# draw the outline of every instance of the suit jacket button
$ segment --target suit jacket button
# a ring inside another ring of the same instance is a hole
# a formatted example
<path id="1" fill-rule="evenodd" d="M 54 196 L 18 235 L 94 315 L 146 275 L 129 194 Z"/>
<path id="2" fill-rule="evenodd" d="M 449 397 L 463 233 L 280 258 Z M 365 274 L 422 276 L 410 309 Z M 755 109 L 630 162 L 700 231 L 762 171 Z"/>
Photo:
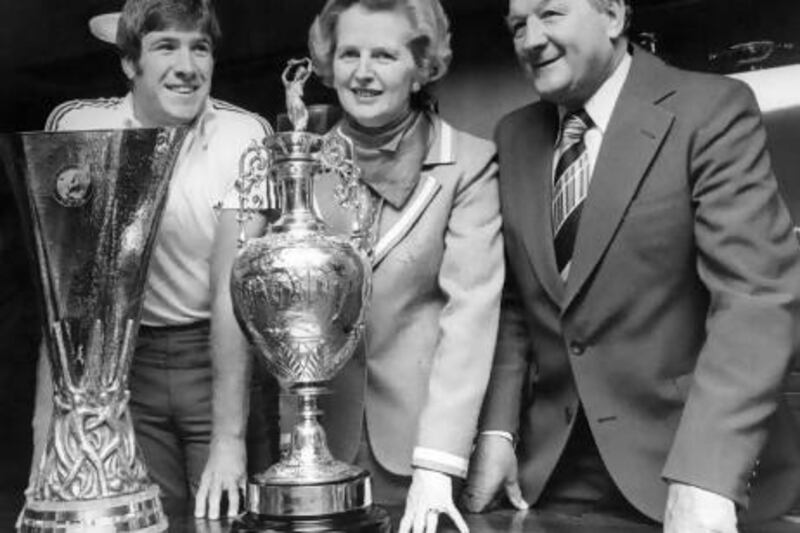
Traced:
<path id="1" fill-rule="evenodd" d="M 578 341 L 572 341 L 569 347 L 571 354 L 575 356 L 579 356 L 583 354 L 585 350 L 585 345 Z"/>

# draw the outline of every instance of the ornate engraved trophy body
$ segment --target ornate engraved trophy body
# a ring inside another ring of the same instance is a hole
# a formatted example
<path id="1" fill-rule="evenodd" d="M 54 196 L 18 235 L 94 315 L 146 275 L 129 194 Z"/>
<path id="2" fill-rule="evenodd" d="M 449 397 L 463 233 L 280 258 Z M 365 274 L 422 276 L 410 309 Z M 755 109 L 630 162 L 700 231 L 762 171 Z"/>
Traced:
<path id="1" fill-rule="evenodd" d="M 168 527 L 156 486 L 150 480 L 135 441 L 128 405 L 128 371 L 137 336 L 145 278 L 158 222 L 164 206 L 170 175 L 184 132 L 173 128 L 13 134 L 0 136 L 0 151 L 17 201 L 30 248 L 38 267 L 45 342 L 52 369 L 54 410 L 44 453 L 30 487 L 18 526 L 20 532 L 71 532 L 164 531 Z"/>
<path id="2" fill-rule="evenodd" d="M 317 397 L 326 391 L 322 384 L 334 376 L 351 357 L 361 339 L 371 288 L 369 234 L 374 214 L 370 194 L 359 180 L 359 171 L 352 161 L 352 147 L 347 139 L 334 134 L 320 135 L 303 131 L 308 115 L 301 99 L 302 85 L 310 73 L 309 60 L 291 61 L 283 75 L 287 90 L 287 109 L 295 131 L 270 135 L 261 145 L 253 146 L 243 157 L 239 192 L 244 206 L 256 186 L 263 186 L 266 179 L 276 180 L 280 193 L 282 215 L 264 236 L 243 243 L 232 269 L 231 287 L 234 309 L 244 330 L 262 354 L 271 372 L 298 396 L 299 421 L 293 430 L 289 454 L 266 471 L 252 478 L 247 489 L 247 513 L 234 524 L 234 531 L 339 531 L 388 532 L 390 528 L 388 513 L 372 504 L 370 477 L 366 471 L 333 458 L 327 446 L 325 433 L 318 421 Z M 349 238 L 332 234 L 318 215 L 313 199 L 314 178 L 324 174 L 338 176 L 337 201 L 355 212 L 353 231 Z"/>

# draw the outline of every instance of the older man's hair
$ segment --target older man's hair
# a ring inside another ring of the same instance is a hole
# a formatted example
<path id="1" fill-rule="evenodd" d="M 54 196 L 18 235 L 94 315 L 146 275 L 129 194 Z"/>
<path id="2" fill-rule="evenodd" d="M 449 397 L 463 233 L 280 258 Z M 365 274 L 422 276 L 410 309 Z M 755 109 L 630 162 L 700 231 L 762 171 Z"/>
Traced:
<path id="1" fill-rule="evenodd" d="M 328 0 L 310 28 L 309 35 L 309 49 L 315 72 L 326 85 L 332 85 L 336 29 L 339 15 L 349 8 L 357 4 L 371 11 L 386 11 L 399 10 L 407 15 L 415 34 L 409 46 L 416 63 L 420 67 L 425 76 L 422 81 L 427 84 L 439 79 L 446 73 L 452 58 L 450 43 L 449 21 L 441 5 L 439 0 Z"/>
<path id="2" fill-rule="evenodd" d="M 589 0 L 594 4 L 596 8 L 601 9 L 607 7 L 611 2 L 616 1 L 621 1 L 624 5 L 626 10 L 625 13 L 625 17 L 623 29 L 623 34 L 627 34 L 630 24 L 633 11 L 631 0 Z"/>
<path id="3" fill-rule="evenodd" d="M 127 0 L 122 10 L 116 36 L 116 41 L 122 57 L 137 62 L 141 53 L 142 38 L 149 32 L 171 29 L 201 32 L 209 37 L 215 49 L 221 37 L 221 32 L 216 14 L 210 0 Z"/>

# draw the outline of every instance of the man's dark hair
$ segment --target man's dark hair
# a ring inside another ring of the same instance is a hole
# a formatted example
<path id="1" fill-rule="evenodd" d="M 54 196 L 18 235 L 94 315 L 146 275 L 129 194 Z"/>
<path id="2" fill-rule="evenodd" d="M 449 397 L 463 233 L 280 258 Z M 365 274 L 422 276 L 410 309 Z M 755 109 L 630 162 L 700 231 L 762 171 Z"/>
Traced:
<path id="1" fill-rule="evenodd" d="M 122 10 L 117 30 L 116 41 L 122 57 L 137 62 L 141 53 L 141 44 L 143 36 L 150 32 L 171 29 L 198 31 L 208 35 L 215 50 L 221 36 L 221 32 L 216 14 L 210 0 L 127 0 Z"/>

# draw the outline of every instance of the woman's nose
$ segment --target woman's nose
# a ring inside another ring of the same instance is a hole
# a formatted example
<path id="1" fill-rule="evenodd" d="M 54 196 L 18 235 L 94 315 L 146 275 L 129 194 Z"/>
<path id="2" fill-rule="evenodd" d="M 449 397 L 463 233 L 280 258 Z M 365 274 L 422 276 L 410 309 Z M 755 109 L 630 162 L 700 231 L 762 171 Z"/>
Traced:
<path id="1" fill-rule="evenodd" d="M 371 60 L 368 56 L 361 56 L 360 58 L 354 74 L 357 79 L 370 79 L 373 75 Z"/>

